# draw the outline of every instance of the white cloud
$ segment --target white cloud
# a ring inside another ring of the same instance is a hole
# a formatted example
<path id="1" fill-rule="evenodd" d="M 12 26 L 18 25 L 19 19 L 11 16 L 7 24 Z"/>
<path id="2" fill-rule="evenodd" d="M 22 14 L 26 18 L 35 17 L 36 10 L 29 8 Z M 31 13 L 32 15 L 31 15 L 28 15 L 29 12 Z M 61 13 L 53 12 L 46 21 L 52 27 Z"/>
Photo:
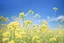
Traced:
<path id="1" fill-rule="evenodd" d="M 64 19 L 64 16 L 57 16 L 59 17 L 54 18 L 56 17 L 47 17 L 47 20 L 50 21 L 57 21 L 62 19 L 63 17 Z"/>
<path id="2" fill-rule="evenodd" d="M 58 20 L 64 18 L 64 16 L 60 16 L 55 19 Z"/>

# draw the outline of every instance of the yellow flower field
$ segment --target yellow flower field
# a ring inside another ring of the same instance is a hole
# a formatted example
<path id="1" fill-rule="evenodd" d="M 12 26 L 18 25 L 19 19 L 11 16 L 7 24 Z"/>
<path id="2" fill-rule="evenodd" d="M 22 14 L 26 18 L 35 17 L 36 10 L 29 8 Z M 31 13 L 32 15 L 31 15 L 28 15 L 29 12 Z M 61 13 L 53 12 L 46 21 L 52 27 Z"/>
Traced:
<path id="1" fill-rule="evenodd" d="M 3 17 L 2 15 L 0 18 L 1 22 L 3 19 L 4 21 L 4 24 L 0 24 L 1 28 L 0 26 L 0 43 L 64 43 L 64 29 L 60 29 L 63 28 L 64 28 L 63 26 L 62 28 L 62 24 L 61 26 L 60 24 L 58 28 L 53 30 L 51 29 L 50 28 L 47 24 L 48 24 L 46 20 L 45 19 L 41 25 L 35 24 L 37 25 L 32 25 L 32 21 L 30 20 L 28 20 L 24 21 L 25 16 L 23 11 L 22 13 L 21 11 L 19 18 L 18 16 L 18 20 L 16 17 L 15 21 L 9 22 L 9 24 L 6 24 L 6 22 L 10 19 L 5 18 L 4 20 Z M 19 20 L 22 19 L 23 20 L 23 24 L 21 26 L 20 22 L 17 21 Z M 31 10 L 28 12 L 33 14 L 35 13 Z M 14 18 L 14 17 L 13 16 L 13 18 Z"/>

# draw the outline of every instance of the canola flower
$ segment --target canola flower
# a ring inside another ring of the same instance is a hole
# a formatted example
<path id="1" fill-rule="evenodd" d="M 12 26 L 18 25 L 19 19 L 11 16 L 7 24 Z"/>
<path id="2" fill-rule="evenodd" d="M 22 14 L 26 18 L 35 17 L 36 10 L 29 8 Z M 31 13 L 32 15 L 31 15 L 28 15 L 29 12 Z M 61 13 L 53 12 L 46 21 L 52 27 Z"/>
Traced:
<path id="1" fill-rule="evenodd" d="M 0 20 L 5 23 L 9 21 L 8 17 L 0 16 Z"/>
<path id="2" fill-rule="evenodd" d="M 12 23 L 8 24 L 7 28 L 8 26 L 8 29 L 12 29 L 10 30 L 15 29 L 19 27 L 19 22 L 10 22 Z"/>
<path id="3" fill-rule="evenodd" d="M 46 22 L 44 19 L 43 24 L 47 25 L 48 24 L 47 21 Z"/>
<path id="4" fill-rule="evenodd" d="M 45 29 L 47 29 L 47 25 L 43 24 L 42 27 Z"/>
<path id="5" fill-rule="evenodd" d="M 7 43 L 16 43 L 14 42 L 16 41 L 12 40 Z"/>
<path id="6" fill-rule="evenodd" d="M 53 30 L 48 30 L 49 28 L 47 24 L 48 24 L 47 21 L 44 20 L 42 25 L 40 26 L 40 25 L 35 25 L 33 26 L 33 25 L 31 25 L 32 24 L 32 21 L 31 20 L 27 20 L 25 22 L 26 25 L 30 25 L 29 27 L 29 29 L 26 28 L 25 25 L 22 26 L 20 26 L 19 22 L 18 22 L 19 18 L 16 18 L 17 19 L 17 21 L 11 22 L 8 25 L 6 25 L 6 27 L 8 28 L 8 30 L 6 28 L 3 29 L 2 27 L 2 32 L 0 31 L 2 33 L 2 36 L 1 36 L 1 34 L 0 35 L 1 38 L 3 36 L 3 38 L 0 39 L 0 40 L 2 39 L 3 42 L 5 43 L 32 43 L 33 42 L 33 43 L 48 43 L 49 41 L 50 43 L 59 43 L 60 40 L 60 43 L 64 43 L 64 42 L 63 42 L 64 40 L 63 41 L 64 33 L 63 32 L 64 32 L 64 29 L 60 30 L 59 31 L 55 29 L 54 31 Z M 19 15 L 23 20 L 25 16 L 24 16 L 24 12 L 21 12 L 20 15 Z M 2 20 L 3 19 L 3 22 L 5 18 L 2 16 L 2 17 L 0 17 L 0 20 Z M 34 12 L 32 10 L 29 11 L 29 13 L 34 14 Z M 62 28 L 62 25 L 60 25 L 60 28 Z M 5 26 L 3 23 L 2 26 Z M 58 10 L 54 8 L 54 10 Z M 9 31 L 9 30 L 12 30 L 12 31 Z M 36 16 L 38 16 L 38 14 Z M 6 20 L 8 20 L 7 18 Z M 15 18 L 15 17 L 12 17 Z M 36 30 L 34 31 L 34 30 Z M 32 27 L 31 27 L 32 26 Z M 5 29 L 6 29 L 6 30 Z M 41 31 L 40 31 L 41 30 Z M 2 32 L 3 32 L 3 33 Z"/>
<path id="7" fill-rule="evenodd" d="M 41 26 L 39 28 L 42 32 L 43 27 Z"/>
<path id="8" fill-rule="evenodd" d="M 59 9 L 57 7 L 53 7 L 53 10 L 56 11 Z"/>
<path id="9" fill-rule="evenodd" d="M 27 21 L 26 19 L 25 24 L 28 25 L 32 24 L 32 21 L 28 20 Z"/>
<path id="10" fill-rule="evenodd" d="M 19 17 L 24 18 L 25 17 L 24 12 L 21 12 L 19 16 Z"/>
<path id="11" fill-rule="evenodd" d="M 6 41 L 10 40 L 8 39 L 10 38 L 4 38 L 1 40 Z"/>
<path id="12" fill-rule="evenodd" d="M 19 28 L 15 29 L 16 32 L 20 32 L 21 30 L 21 28 Z"/>
<path id="13" fill-rule="evenodd" d="M 16 38 L 21 39 L 22 39 L 23 33 L 21 32 L 17 33 L 15 35 Z"/>
<path id="14" fill-rule="evenodd" d="M 47 23 L 48 25 L 47 21 L 43 21 L 42 28 L 46 30 L 48 30 L 48 28 Z"/>
<path id="15" fill-rule="evenodd" d="M 48 40 L 50 41 L 56 41 L 56 39 L 57 38 L 53 37 Z"/>
<path id="16" fill-rule="evenodd" d="M 9 37 L 10 36 L 10 32 L 7 31 L 3 33 L 2 36 L 5 37 Z"/>
<path id="17" fill-rule="evenodd" d="M 36 41 L 34 40 L 39 40 L 39 37 L 38 36 L 34 36 L 32 39 L 32 40 Z"/>
<path id="18" fill-rule="evenodd" d="M 55 17 L 56 15 L 56 11 L 59 9 L 57 7 L 53 7 L 53 9 L 55 12 Z"/>
<path id="19" fill-rule="evenodd" d="M 21 19 L 22 17 L 23 22 L 23 26 L 24 24 L 24 20 L 25 16 L 24 12 L 21 12 L 19 16 Z"/>
<path id="20" fill-rule="evenodd" d="M 33 28 L 36 33 L 37 31 L 38 27 L 34 26 L 36 27 Z"/>
<path id="21" fill-rule="evenodd" d="M 38 27 L 34 26 L 34 30 L 38 29 L 36 28 Z"/>
<path id="22" fill-rule="evenodd" d="M 47 21 L 44 20 L 42 25 L 40 27 L 39 25 L 39 29 L 42 31 L 46 31 L 49 30 L 49 29 L 47 25 L 48 24 Z"/>
<path id="23" fill-rule="evenodd" d="M 31 10 L 29 10 L 28 13 L 33 14 L 35 13 Z"/>
<path id="24" fill-rule="evenodd" d="M 33 42 L 34 43 L 40 43 L 39 37 L 37 36 L 35 36 L 32 38 Z"/>

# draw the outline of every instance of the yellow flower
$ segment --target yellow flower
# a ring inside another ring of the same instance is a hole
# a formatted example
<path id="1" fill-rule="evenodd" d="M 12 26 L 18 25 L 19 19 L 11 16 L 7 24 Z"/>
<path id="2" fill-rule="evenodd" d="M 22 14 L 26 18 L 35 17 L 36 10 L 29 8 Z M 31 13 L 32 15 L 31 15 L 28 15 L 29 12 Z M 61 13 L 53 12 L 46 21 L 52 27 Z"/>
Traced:
<path id="1" fill-rule="evenodd" d="M 1 40 L 5 41 L 9 40 L 9 38 L 4 38 Z"/>
<path id="2" fill-rule="evenodd" d="M 19 32 L 21 29 L 22 28 L 17 28 L 15 31 Z"/>
<path id="3" fill-rule="evenodd" d="M 27 21 L 26 19 L 25 24 L 29 25 L 32 24 L 32 21 L 28 20 Z"/>
<path id="4" fill-rule="evenodd" d="M 54 37 L 53 36 L 52 40 L 56 41 L 56 38 Z"/>
<path id="5" fill-rule="evenodd" d="M 39 39 L 37 42 L 38 43 L 40 43 Z"/>
<path id="6" fill-rule="evenodd" d="M 15 28 L 11 26 L 6 27 L 11 30 L 13 30 Z"/>
<path id="7" fill-rule="evenodd" d="M 34 27 L 34 30 L 38 29 L 36 28 L 38 27 Z"/>
<path id="8" fill-rule="evenodd" d="M 34 14 L 33 10 L 32 13 L 33 14 Z"/>
<path id="9" fill-rule="evenodd" d="M 45 29 L 47 29 L 47 25 L 43 24 L 42 27 Z"/>
<path id="10" fill-rule="evenodd" d="M 20 33 L 16 33 L 15 36 L 17 38 L 21 39 L 23 34 L 22 32 L 18 32 Z"/>
<path id="11" fill-rule="evenodd" d="M 9 37 L 10 35 L 11 34 L 7 31 L 1 35 L 3 35 L 3 37 Z"/>
<path id="12" fill-rule="evenodd" d="M 24 12 L 21 12 L 19 16 L 22 18 L 24 18 L 25 14 L 24 16 Z"/>
<path id="13" fill-rule="evenodd" d="M 19 27 L 19 22 L 10 22 L 12 23 L 8 24 L 8 29 L 15 29 Z"/>
<path id="14" fill-rule="evenodd" d="M 33 26 L 34 30 L 35 30 L 39 27 L 36 25 Z"/>
<path id="15" fill-rule="evenodd" d="M 16 41 L 12 40 L 7 43 L 16 43 L 14 42 Z"/>
<path id="16" fill-rule="evenodd" d="M 43 24 L 47 25 L 47 21 L 43 21 Z"/>
<path id="17" fill-rule="evenodd" d="M 53 11 L 54 9 L 55 11 L 59 9 L 57 7 L 53 7 Z"/>
<path id="18" fill-rule="evenodd" d="M 49 41 L 56 41 L 56 38 L 54 37 L 52 38 L 50 38 Z"/>
<path id="19" fill-rule="evenodd" d="M 39 40 L 39 37 L 37 36 L 35 36 L 31 39 L 35 40 Z"/>
<path id="20" fill-rule="evenodd" d="M 28 13 L 33 14 L 35 13 L 31 10 L 29 10 Z"/>
<path id="21" fill-rule="evenodd" d="M 43 27 L 41 26 L 39 28 L 42 32 Z"/>

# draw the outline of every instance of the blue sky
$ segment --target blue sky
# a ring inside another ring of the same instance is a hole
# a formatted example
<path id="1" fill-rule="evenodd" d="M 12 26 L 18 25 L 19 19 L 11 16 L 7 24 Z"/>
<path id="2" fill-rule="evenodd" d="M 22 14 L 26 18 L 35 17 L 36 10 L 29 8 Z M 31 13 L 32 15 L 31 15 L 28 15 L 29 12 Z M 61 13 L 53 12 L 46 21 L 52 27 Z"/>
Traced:
<path id="1" fill-rule="evenodd" d="M 54 21 L 58 18 L 60 18 L 64 17 L 64 0 L 0 0 L 0 16 L 3 16 L 11 18 L 11 16 L 16 15 L 14 16 L 18 16 L 20 12 L 25 12 L 25 14 L 29 11 L 27 10 L 31 10 L 30 9 L 34 11 L 36 13 L 33 15 L 31 15 L 34 16 L 36 14 L 38 14 L 41 16 L 40 20 L 44 19 L 48 20 L 49 20 L 49 21 L 49 25 L 53 27 L 57 26 L 59 24 L 56 24 L 60 21 L 58 20 L 59 21 Z M 56 13 L 56 17 L 54 18 L 54 13 L 53 7 L 57 7 L 58 9 L 58 11 Z M 32 18 L 28 16 L 27 19 L 33 19 L 35 18 L 32 17 Z M 36 22 L 33 20 L 34 24 Z M 50 20 L 48 19 L 51 19 L 52 20 Z M 52 19 L 54 19 L 53 21 Z M 40 22 L 40 24 L 41 24 L 41 23 Z M 52 18 L 52 17 L 53 17 L 53 18 Z"/>

